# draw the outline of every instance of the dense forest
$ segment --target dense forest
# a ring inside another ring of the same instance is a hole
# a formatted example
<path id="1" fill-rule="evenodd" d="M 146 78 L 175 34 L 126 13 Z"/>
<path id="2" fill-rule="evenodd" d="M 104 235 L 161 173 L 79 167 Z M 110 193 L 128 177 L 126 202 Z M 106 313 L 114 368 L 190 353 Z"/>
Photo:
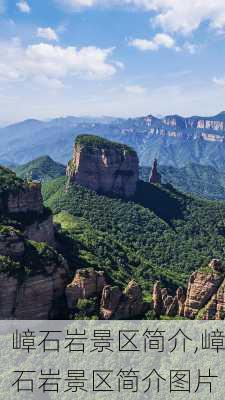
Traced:
<path id="1" fill-rule="evenodd" d="M 173 288 L 179 285 L 186 286 L 188 278 L 191 272 L 207 264 L 210 259 L 216 257 L 224 259 L 225 236 L 225 204 L 218 202 L 198 199 L 175 190 L 171 185 L 150 185 L 142 181 L 139 182 L 136 196 L 130 201 L 104 196 L 77 185 L 65 190 L 66 179 L 62 177 L 43 184 L 43 194 L 46 206 L 51 208 L 55 216 L 55 222 L 62 224 L 59 236 L 63 251 L 69 256 L 71 264 L 77 264 L 77 256 L 81 265 L 86 265 L 105 270 L 115 284 L 126 285 L 128 278 L 132 277 L 138 281 L 147 292 L 151 283 L 159 278 L 168 286 Z M 76 253 L 76 260 L 72 259 Z M 72 251 L 76 247 L 76 252 Z"/>

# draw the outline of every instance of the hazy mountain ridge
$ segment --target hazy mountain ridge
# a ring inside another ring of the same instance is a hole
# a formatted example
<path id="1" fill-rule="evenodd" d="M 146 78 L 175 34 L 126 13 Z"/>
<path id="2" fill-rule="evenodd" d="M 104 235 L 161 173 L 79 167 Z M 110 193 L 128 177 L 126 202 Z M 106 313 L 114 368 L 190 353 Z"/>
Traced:
<path id="1" fill-rule="evenodd" d="M 75 136 L 82 134 L 87 134 L 99 135 L 105 138 L 123 143 L 133 147 L 138 153 L 141 165 L 150 165 L 154 157 L 158 158 L 161 164 L 177 167 L 182 167 L 190 163 L 215 166 L 220 169 L 225 169 L 225 113 L 223 112 L 215 116 L 209 117 L 194 116 L 187 119 L 177 115 L 167 116 L 163 118 L 158 118 L 151 115 L 144 117 L 127 119 L 104 117 L 100 118 L 76 117 L 70 117 L 58 118 L 45 122 L 32 119 L 0 129 L 1 144 L 0 153 L 0 159 L 5 160 L 9 163 L 23 164 L 43 155 L 47 154 L 55 160 L 64 164 L 71 156 L 71 150 Z"/>

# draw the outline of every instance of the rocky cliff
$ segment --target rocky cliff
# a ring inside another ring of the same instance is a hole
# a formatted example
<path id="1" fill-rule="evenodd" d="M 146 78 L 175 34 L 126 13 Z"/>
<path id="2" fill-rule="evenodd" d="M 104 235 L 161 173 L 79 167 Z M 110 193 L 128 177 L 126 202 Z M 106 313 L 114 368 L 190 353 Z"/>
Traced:
<path id="1" fill-rule="evenodd" d="M 129 319 L 138 318 L 144 315 L 147 310 L 146 305 L 143 300 L 142 292 L 140 286 L 133 280 L 128 283 L 127 287 L 123 291 L 118 287 L 109 285 L 103 272 L 98 272 L 92 269 L 82 269 L 77 271 L 73 280 L 66 288 L 66 292 L 67 304 L 72 316 L 77 311 L 77 307 L 79 300 L 97 298 L 100 311 L 100 318 L 105 320 L 112 319 Z"/>
<path id="2" fill-rule="evenodd" d="M 185 317 L 190 318 L 211 319 L 221 319 L 221 315 L 225 312 L 225 278 L 223 269 L 222 269 L 220 261 L 216 259 L 212 260 L 207 269 L 202 271 L 198 271 L 192 274 L 189 281 L 186 300 L 184 313 Z"/>
<path id="3" fill-rule="evenodd" d="M 41 192 L 41 185 L 37 182 L 27 182 L 20 179 L 11 171 L 0 167 L 0 319 L 46 319 L 60 317 L 67 282 L 68 268 L 65 260 L 52 246 L 56 246 L 54 227 L 51 212 L 44 207 Z"/>
<path id="4" fill-rule="evenodd" d="M 67 173 L 70 184 L 77 184 L 98 192 L 106 194 L 112 194 L 120 196 L 129 197 L 133 196 L 136 190 L 136 186 L 138 178 L 138 158 L 136 152 L 127 146 L 109 141 L 95 136 L 83 135 L 77 137 L 74 148 L 73 157 L 69 163 L 67 169 Z"/>
<path id="5" fill-rule="evenodd" d="M 39 242 L 46 242 L 54 247 L 55 244 L 54 229 L 51 211 L 44 207 L 41 190 L 41 183 L 34 181 L 25 181 L 17 177 L 15 173 L 10 170 L 0 166 L 0 224 L 4 225 L 6 220 L 8 225 L 12 224 L 16 228 L 23 232 L 27 238 L 27 239 Z"/>
<path id="6" fill-rule="evenodd" d="M 225 319 L 225 272 L 219 260 L 213 259 L 210 263 L 207 268 L 195 272 L 190 276 L 186 295 L 182 288 L 178 288 L 175 296 L 168 295 L 167 289 L 161 287 L 160 282 L 156 282 L 153 289 L 153 307 L 156 317 L 159 318 L 165 315 L 171 317 L 184 317 L 188 319 L 219 319 L 217 320 Z"/>

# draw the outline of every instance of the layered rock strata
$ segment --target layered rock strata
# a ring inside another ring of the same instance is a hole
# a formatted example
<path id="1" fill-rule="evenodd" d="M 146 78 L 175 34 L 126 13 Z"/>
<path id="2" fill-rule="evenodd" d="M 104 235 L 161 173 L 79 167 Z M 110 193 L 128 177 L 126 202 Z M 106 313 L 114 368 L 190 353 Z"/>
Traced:
<path id="1" fill-rule="evenodd" d="M 66 294 L 68 309 L 73 310 L 76 304 L 79 299 L 88 299 L 92 297 L 98 296 L 101 294 L 106 283 L 105 277 L 103 272 L 99 272 L 92 269 L 78 269 L 73 280 L 66 288 Z"/>
<path id="2" fill-rule="evenodd" d="M 200 311 L 203 309 L 202 318 L 206 319 L 208 318 L 213 319 L 217 319 L 221 313 L 221 312 L 225 312 L 224 301 L 224 293 L 225 281 L 224 274 L 222 270 L 220 261 L 214 258 L 208 266 L 208 270 L 204 271 L 200 271 L 194 272 L 191 276 L 189 281 L 186 300 L 184 313 L 185 317 L 189 318 L 193 318 L 197 317 Z"/>
<path id="3" fill-rule="evenodd" d="M 88 269 L 84 269 L 82 270 L 78 270 L 72 282 L 67 286 L 66 291 L 67 305 L 71 312 L 76 309 L 76 305 L 79 299 L 99 298 L 100 306 L 100 317 L 105 320 L 112 319 L 129 319 L 141 316 L 146 311 L 146 306 L 143 301 L 142 291 L 138 284 L 134 281 L 131 280 L 123 292 L 119 287 L 107 284 L 106 279 L 103 272 L 99 272 Z"/>
<path id="4" fill-rule="evenodd" d="M 77 184 L 98 192 L 106 194 L 112 194 L 127 197 L 131 197 L 135 194 L 138 177 L 138 158 L 136 152 L 127 146 L 120 144 L 111 142 L 105 139 L 93 136 L 84 135 L 78 137 L 74 146 L 73 157 L 69 163 L 67 169 L 68 183 Z"/>

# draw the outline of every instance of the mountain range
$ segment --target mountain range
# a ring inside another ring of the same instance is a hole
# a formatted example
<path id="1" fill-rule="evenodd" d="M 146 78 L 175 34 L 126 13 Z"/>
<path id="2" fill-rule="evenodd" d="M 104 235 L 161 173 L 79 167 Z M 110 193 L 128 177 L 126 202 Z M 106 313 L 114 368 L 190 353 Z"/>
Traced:
<path id="1" fill-rule="evenodd" d="M 212 166 L 218 169 L 225 169 L 225 111 L 219 114 L 211 117 L 194 116 L 187 118 L 176 115 L 159 118 L 149 115 L 144 117 L 127 119 L 104 117 L 100 118 L 78 117 L 71 117 L 59 118 L 48 121 L 42 121 L 31 119 L 5 127 L 0 129 L 1 144 L 0 153 L 0 163 L 7 165 L 22 164 L 46 154 L 64 165 L 71 156 L 71 150 L 75 137 L 80 134 L 91 134 L 96 135 L 132 146 L 137 152 L 142 166 L 149 166 L 154 158 L 158 158 L 161 164 L 180 168 L 192 163 Z"/>
<path id="2" fill-rule="evenodd" d="M 181 317 L 205 319 L 206 314 L 213 318 L 224 319 L 224 289 L 225 203 L 198 198 L 181 192 L 168 183 L 151 183 L 138 179 L 138 174 L 148 181 L 149 167 L 138 170 L 137 154 L 128 146 L 91 135 L 84 135 L 76 138 L 73 149 L 73 155 L 66 169 L 48 156 L 44 156 L 18 168 L 18 175 L 25 176 L 25 181 L 8 168 L 0 167 L 0 268 L 1 274 L 0 285 L 1 291 L 0 318 L 43 319 L 61 318 L 86 319 L 112 318 L 119 319 Z M 191 179 L 198 179 L 198 173 L 212 182 L 219 177 L 212 173 L 213 167 L 193 166 L 183 169 L 168 167 L 171 178 L 175 172 L 177 182 L 182 181 L 182 173 L 190 177 L 188 183 L 191 187 Z M 159 295 L 166 294 L 165 308 L 160 306 L 160 312 L 156 300 L 156 290 L 160 289 Z M 166 170 L 161 166 L 162 180 Z M 167 304 L 173 305 L 173 313 Z M 204 175 L 200 168 L 206 168 Z M 161 292 L 159 280 L 163 288 Z"/>

